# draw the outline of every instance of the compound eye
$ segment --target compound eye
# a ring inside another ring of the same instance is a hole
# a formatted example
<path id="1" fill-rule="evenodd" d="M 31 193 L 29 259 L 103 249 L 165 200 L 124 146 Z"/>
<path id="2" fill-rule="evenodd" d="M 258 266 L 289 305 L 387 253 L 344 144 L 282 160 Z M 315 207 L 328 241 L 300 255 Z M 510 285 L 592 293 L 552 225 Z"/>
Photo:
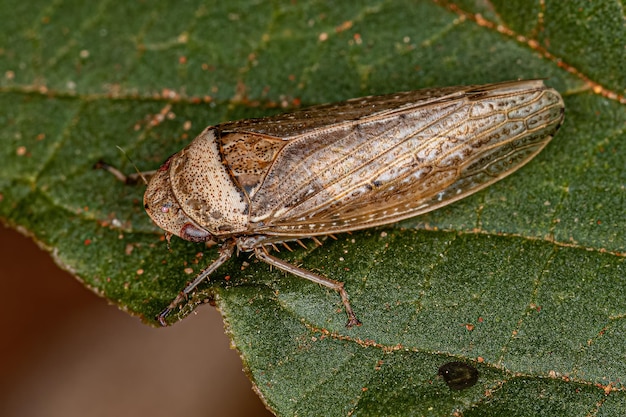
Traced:
<path id="1" fill-rule="evenodd" d="M 183 239 L 193 242 L 205 242 L 212 239 L 212 235 L 207 231 L 196 226 L 190 223 L 187 223 L 181 228 L 179 236 Z"/>

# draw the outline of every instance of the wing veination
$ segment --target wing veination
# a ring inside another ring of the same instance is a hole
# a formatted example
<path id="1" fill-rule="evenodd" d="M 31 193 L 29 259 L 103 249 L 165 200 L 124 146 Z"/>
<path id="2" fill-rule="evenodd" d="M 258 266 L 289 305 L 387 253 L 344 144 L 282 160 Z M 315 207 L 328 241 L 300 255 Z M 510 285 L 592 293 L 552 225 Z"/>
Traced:
<path id="1" fill-rule="evenodd" d="M 469 95 L 466 90 L 458 97 L 420 105 L 410 103 L 355 121 L 312 131 L 294 138 L 278 151 L 260 186 L 250 194 L 251 222 L 255 229 L 268 234 L 317 235 L 357 229 L 390 223 L 430 211 L 471 194 L 508 175 L 526 163 L 546 145 L 561 124 L 563 116 L 563 102 L 557 92 L 546 88 L 540 81 L 522 85 L 508 84 L 499 89 L 489 86 L 473 87 Z"/>
<path id="2" fill-rule="evenodd" d="M 296 110 L 292 112 L 263 118 L 251 119 L 223 123 L 216 127 L 223 133 L 238 132 L 249 132 L 289 140 L 320 130 L 328 129 L 361 120 L 387 116 L 404 112 L 409 112 L 415 109 L 461 99 L 476 99 L 490 95 L 515 94 L 521 91 L 528 91 L 546 88 L 541 80 L 522 80 L 483 85 L 458 86 L 431 88 L 383 95 L 360 97 L 336 103 L 324 104 Z"/>

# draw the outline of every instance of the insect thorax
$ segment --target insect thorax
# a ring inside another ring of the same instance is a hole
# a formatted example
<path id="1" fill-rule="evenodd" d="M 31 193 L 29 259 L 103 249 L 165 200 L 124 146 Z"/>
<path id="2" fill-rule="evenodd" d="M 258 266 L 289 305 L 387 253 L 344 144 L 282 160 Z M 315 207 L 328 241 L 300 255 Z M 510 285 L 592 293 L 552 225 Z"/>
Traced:
<path id="1" fill-rule="evenodd" d="M 249 222 L 247 197 L 243 191 L 235 182 L 226 163 L 222 159 L 216 139 L 216 128 L 208 128 L 179 153 L 172 157 L 169 168 L 169 176 L 172 189 L 182 209 L 191 219 L 217 237 L 247 232 Z"/>

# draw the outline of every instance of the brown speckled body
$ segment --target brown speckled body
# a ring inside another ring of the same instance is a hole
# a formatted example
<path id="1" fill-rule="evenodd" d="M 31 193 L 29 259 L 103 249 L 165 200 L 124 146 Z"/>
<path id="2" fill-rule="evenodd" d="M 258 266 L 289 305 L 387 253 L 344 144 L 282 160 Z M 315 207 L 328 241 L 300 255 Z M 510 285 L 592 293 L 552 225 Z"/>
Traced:
<path id="1" fill-rule="evenodd" d="M 154 221 L 167 232 L 187 240 L 223 242 L 222 261 L 208 268 L 212 271 L 231 255 L 234 246 L 244 251 L 254 251 L 259 258 L 276 266 L 343 292 L 343 284 L 280 264 L 262 248 L 265 244 L 361 229 L 391 223 L 430 211 L 472 194 L 517 170 L 543 149 L 563 122 L 564 106 L 561 96 L 538 79 L 477 86 L 439 88 L 355 99 L 340 103 L 318 106 L 272 117 L 225 123 L 205 129 L 191 144 L 168 160 L 151 180 L 144 198 L 145 208 Z"/>

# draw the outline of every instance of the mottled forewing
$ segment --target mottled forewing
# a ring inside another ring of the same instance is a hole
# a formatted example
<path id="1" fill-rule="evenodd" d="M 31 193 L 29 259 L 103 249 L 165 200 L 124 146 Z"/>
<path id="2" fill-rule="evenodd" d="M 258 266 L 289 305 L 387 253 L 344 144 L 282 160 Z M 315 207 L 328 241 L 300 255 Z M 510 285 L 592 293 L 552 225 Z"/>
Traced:
<path id="1" fill-rule="evenodd" d="M 421 100 L 418 92 L 387 96 L 388 104 L 380 97 L 374 98 L 376 111 L 366 114 L 360 110 L 367 108 L 367 98 L 360 99 L 357 119 L 346 118 L 312 129 L 293 135 L 277 154 L 262 183 L 250 196 L 250 213 L 253 229 L 266 234 L 301 236 L 326 234 L 390 223 L 430 211 L 471 194 L 506 176 L 527 162 L 545 146 L 559 127 L 563 117 L 563 102 L 558 93 L 545 87 L 541 81 L 522 81 L 493 85 L 456 88 L 438 96 L 430 90 Z M 349 108 L 335 107 L 339 113 L 351 113 Z"/>
<path id="2" fill-rule="evenodd" d="M 327 131 L 343 124 L 369 118 L 375 115 L 380 116 L 412 107 L 417 103 L 425 105 L 431 102 L 439 102 L 458 99 L 464 95 L 466 91 L 483 88 L 485 86 L 467 86 L 463 87 L 449 87 L 425 89 L 384 95 L 363 97 L 352 99 L 342 102 L 320 105 L 301 109 L 288 113 L 256 119 L 248 119 L 223 123 L 217 126 L 222 135 L 245 132 L 255 133 L 285 140 L 300 138 L 304 135 L 322 130 Z"/>

